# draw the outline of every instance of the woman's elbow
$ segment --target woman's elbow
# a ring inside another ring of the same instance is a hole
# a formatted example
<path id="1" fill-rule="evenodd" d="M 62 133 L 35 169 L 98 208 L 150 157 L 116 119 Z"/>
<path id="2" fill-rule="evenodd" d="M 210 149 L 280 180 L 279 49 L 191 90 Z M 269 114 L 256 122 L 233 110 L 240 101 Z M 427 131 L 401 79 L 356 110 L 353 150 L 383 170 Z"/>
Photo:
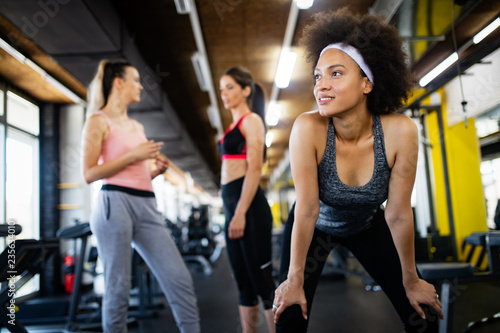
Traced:
<path id="1" fill-rule="evenodd" d="M 302 205 L 298 203 L 296 205 L 296 214 L 308 219 L 317 220 L 319 216 L 320 209 L 319 202 L 317 203 L 313 203 Z"/>
<path id="2" fill-rule="evenodd" d="M 95 181 L 94 176 L 93 178 L 92 172 L 89 171 L 91 170 L 83 170 L 83 178 L 86 183 L 86 184 L 90 184 Z"/>
<path id="3" fill-rule="evenodd" d="M 396 224 L 412 222 L 413 220 L 413 214 L 410 206 L 410 209 L 386 209 L 384 215 L 388 225 L 396 225 Z"/>
<path id="4" fill-rule="evenodd" d="M 83 177 L 85 182 L 85 183 L 89 185 L 90 184 L 94 181 L 90 178 L 85 176 Z"/>
<path id="5" fill-rule="evenodd" d="M 262 164 L 256 163 L 249 163 L 248 166 L 246 174 L 251 174 L 260 176 L 262 171 Z"/>

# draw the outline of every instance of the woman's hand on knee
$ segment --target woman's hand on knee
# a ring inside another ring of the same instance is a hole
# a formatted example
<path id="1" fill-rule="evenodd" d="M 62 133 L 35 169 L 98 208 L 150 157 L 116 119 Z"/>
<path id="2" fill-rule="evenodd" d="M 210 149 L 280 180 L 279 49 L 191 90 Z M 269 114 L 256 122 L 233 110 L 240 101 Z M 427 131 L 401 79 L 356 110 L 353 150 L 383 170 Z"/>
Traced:
<path id="1" fill-rule="evenodd" d="M 294 282 L 289 280 L 286 280 L 276 289 L 273 304 L 274 322 L 277 323 L 282 313 L 290 306 L 296 304 L 300 305 L 303 317 L 307 320 L 307 303 L 302 283 L 298 282 Z"/>
<path id="2" fill-rule="evenodd" d="M 427 305 L 433 308 L 441 319 L 445 318 L 444 317 L 442 311 L 442 306 L 439 300 L 439 297 L 434 286 L 421 279 L 419 279 L 414 283 L 409 286 L 405 285 L 406 294 L 411 304 L 420 316 L 424 319 L 426 319 L 425 314 L 420 305 L 423 304 Z"/>

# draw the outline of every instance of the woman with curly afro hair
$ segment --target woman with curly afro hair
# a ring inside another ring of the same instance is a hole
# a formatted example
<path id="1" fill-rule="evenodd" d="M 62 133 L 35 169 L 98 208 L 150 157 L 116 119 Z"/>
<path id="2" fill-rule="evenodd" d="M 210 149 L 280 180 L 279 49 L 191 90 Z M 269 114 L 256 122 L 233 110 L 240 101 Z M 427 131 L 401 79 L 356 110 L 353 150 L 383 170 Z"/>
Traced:
<path id="1" fill-rule="evenodd" d="M 290 162 L 296 193 L 296 201 L 285 228 L 279 287 L 276 291 L 273 307 L 277 332 L 306 332 L 315 290 L 328 254 L 335 246 L 342 245 L 352 252 L 370 275 L 382 288 L 394 306 L 407 332 L 438 332 L 438 317 L 442 319 L 441 305 L 434 286 L 420 279 L 415 265 L 413 215 L 410 199 L 416 172 L 418 149 L 418 134 L 416 125 L 409 117 L 395 112 L 404 104 L 413 85 L 412 77 L 405 61 L 406 57 L 402 49 L 402 38 L 395 28 L 385 23 L 377 16 L 352 14 L 346 8 L 335 12 L 319 13 L 313 19 L 313 23 L 304 29 L 301 44 L 305 47 L 308 60 L 313 63 L 314 93 L 319 110 L 301 114 L 294 123 L 290 139 Z"/>

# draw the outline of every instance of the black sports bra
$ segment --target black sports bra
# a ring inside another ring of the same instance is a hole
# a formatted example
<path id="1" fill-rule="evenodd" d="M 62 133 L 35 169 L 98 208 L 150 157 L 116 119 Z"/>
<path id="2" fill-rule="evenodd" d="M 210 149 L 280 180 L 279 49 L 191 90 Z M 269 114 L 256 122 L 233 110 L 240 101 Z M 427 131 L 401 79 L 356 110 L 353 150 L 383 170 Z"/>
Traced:
<path id="1" fill-rule="evenodd" d="M 230 159 L 246 159 L 246 140 L 244 136 L 241 131 L 241 124 L 244 118 L 252 112 L 248 112 L 242 116 L 234 126 L 228 128 L 221 139 L 217 143 L 217 149 L 223 160 Z"/>

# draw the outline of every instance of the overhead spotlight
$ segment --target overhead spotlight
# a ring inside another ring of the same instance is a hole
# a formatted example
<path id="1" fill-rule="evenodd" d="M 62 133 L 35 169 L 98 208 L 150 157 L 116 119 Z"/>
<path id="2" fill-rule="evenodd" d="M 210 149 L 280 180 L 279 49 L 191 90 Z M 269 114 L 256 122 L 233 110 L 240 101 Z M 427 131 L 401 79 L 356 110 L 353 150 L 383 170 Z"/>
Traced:
<path id="1" fill-rule="evenodd" d="M 473 37 L 473 40 L 474 44 L 478 44 L 481 41 L 491 33 L 497 28 L 500 26 L 500 17 L 496 19 L 482 30 L 477 34 Z"/>
<path id="2" fill-rule="evenodd" d="M 274 126 L 278 124 L 280 117 L 282 109 L 282 105 L 275 101 L 271 101 L 269 104 L 265 119 L 268 126 Z"/>
<path id="3" fill-rule="evenodd" d="M 425 75 L 420 79 L 419 84 L 422 87 L 424 87 L 454 63 L 458 60 L 458 54 L 459 53 L 455 52 L 452 54 L 437 66 Z"/>
<path id="4" fill-rule="evenodd" d="M 294 65 L 297 55 L 296 53 L 286 48 L 281 51 L 281 53 L 276 74 L 275 81 L 276 86 L 281 89 L 288 87 L 291 77 L 293 70 Z"/>
<path id="5" fill-rule="evenodd" d="M 298 0 L 296 1 L 298 9 L 309 9 L 313 4 L 314 0 Z"/>
<path id="6" fill-rule="evenodd" d="M 175 0 L 175 4 L 176 8 L 178 14 L 186 14 L 190 13 L 191 9 L 191 0 Z"/>

